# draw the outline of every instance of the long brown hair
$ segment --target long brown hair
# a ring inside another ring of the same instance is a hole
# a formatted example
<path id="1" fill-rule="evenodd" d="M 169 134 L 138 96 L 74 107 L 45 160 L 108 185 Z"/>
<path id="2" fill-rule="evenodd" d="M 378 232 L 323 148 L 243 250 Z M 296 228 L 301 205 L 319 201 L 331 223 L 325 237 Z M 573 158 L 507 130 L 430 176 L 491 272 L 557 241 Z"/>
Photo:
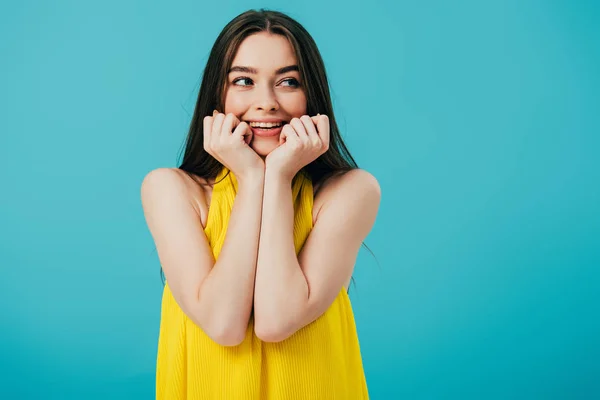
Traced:
<path id="1" fill-rule="evenodd" d="M 203 143 L 203 118 L 211 114 L 214 109 L 224 112 L 224 96 L 227 85 L 227 73 L 242 41 L 249 36 L 261 32 L 281 35 L 288 39 L 294 49 L 307 101 L 307 114 L 312 116 L 318 113 L 327 115 L 330 123 L 330 143 L 329 150 L 301 170 L 310 177 L 314 186 L 329 176 L 349 171 L 358 167 L 341 137 L 336 121 L 331 100 L 329 85 L 323 60 L 314 39 L 300 23 L 283 13 L 276 11 L 262 9 L 247 11 L 237 16 L 226 25 L 217 38 L 212 48 L 203 74 L 200 88 L 185 145 L 182 162 L 179 168 L 191 176 L 195 175 L 208 180 L 215 179 L 223 167 L 221 163 L 205 151 Z"/>

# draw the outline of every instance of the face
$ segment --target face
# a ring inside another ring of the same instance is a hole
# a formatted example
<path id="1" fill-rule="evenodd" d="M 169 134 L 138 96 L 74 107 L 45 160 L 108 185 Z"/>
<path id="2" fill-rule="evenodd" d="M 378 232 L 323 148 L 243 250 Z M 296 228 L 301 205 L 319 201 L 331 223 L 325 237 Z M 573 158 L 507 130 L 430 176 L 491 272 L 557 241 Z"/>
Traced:
<path id="1" fill-rule="evenodd" d="M 300 117 L 306 114 L 306 98 L 298 69 L 296 57 L 292 46 L 284 36 L 261 32 L 248 37 L 241 43 L 235 56 L 228 77 L 227 88 L 225 92 L 225 114 L 232 113 L 240 120 L 250 124 L 253 132 L 253 138 L 249 145 L 263 158 L 278 147 L 281 127 L 295 117 Z M 263 128 L 251 126 L 260 121 L 268 121 L 280 126 L 263 125 Z"/>

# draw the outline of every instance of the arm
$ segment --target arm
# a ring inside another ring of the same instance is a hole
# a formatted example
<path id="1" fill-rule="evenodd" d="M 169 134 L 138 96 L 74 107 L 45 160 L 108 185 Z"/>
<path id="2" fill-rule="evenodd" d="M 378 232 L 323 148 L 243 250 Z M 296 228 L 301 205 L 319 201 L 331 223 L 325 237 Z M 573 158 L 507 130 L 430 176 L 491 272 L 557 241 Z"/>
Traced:
<path id="1" fill-rule="evenodd" d="M 317 220 L 299 255 L 296 256 L 293 241 L 293 207 L 290 181 L 266 169 L 265 188 L 254 297 L 255 330 L 258 337 L 265 341 L 274 342 L 282 341 L 321 316 L 332 303 L 351 274 L 362 242 L 373 226 L 380 202 L 380 187 L 373 176 L 362 170 L 354 170 L 347 173 L 331 186 Z"/>
<path id="2" fill-rule="evenodd" d="M 144 179 L 141 190 L 142 202 L 147 223 L 156 245 L 160 261 L 174 298 L 187 316 L 216 342 L 225 346 L 237 345 L 244 339 L 251 311 L 257 254 L 263 192 L 264 176 L 256 175 L 246 178 L 238 177 L 238 190 L 231 214 L 225 241 L 216 263 L 200 220 L 190 201 L 184 177 L 176 171 L 162 168 L 150 172 Z"/>

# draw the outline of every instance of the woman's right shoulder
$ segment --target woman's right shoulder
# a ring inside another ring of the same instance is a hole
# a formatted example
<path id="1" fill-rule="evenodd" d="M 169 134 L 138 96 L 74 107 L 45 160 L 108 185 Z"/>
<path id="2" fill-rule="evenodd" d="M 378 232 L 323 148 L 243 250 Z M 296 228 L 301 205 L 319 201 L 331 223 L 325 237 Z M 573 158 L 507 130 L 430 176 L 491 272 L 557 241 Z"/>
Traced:
<path id="1" fill-rule="evenodd" d="M 141 186 L 141 199 L 145 209 L 147 204 L 149 204 L 166 197 L 179 202 L 190 204 L 196 212 L 202 221 L 204 227 L 208 209 L 206 187 L 208 183 L 206 179 L 186 172 L 178 168 L 161 167 L 148 172 L 143 179 Z"/>
<path id="2" fill-rule="evenodd" d="M 151 184 L 149 185 L 182 185 L 187 187 L 191 184 L 193 188 L 202 184 L 207 184 L 206 179 L 193 174 L 189 174 L 181 169 L 177 168 L 160 167 L 150 171 L 145 176 L 141 185 Z"/>

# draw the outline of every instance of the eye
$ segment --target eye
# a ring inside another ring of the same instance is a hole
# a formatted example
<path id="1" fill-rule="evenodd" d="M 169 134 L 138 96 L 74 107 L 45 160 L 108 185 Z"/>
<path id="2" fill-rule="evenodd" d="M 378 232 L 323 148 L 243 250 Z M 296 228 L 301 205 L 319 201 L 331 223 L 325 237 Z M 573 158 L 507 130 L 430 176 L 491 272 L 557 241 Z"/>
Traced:
<path id="1" fill-rule="evenodd" d="M 287 82 L 291 83 L 289 84 L 291 85 L 285 85 L 283 86 L 299 87 L 300 85 L 300 83 L 294 78 L 289 78 L 284 80 L 283 79 L 282 83 Z"/>
<path id="2" fill-rule="evenodd" d="M 245 77 L 241 77 L 237 79 L 236 79 L 232 82 L 234 85 L 243 86 L 247 86 L 245 85 L 238 85 L 237 82 L 244 81 L 248 81 L 252 82 L 253 81 L 249 78 Z"/>

